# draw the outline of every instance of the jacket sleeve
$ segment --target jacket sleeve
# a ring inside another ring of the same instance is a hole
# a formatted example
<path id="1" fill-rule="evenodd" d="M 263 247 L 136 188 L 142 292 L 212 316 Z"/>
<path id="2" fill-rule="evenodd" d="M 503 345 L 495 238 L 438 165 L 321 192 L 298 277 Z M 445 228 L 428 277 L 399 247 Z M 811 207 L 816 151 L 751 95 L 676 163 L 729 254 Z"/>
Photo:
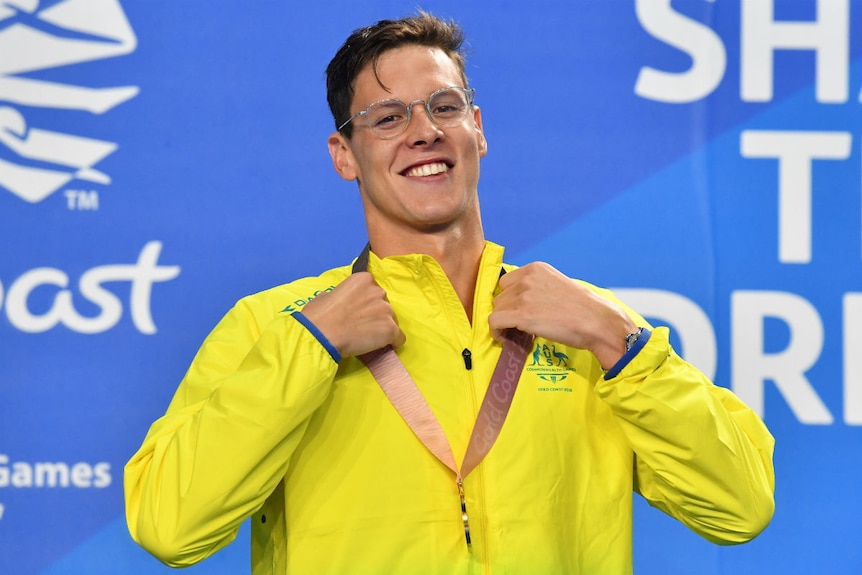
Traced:
<path id="1" fill-rule="evenodd" d="M 327 397 L 338 365 L 315 336 L 289 314 L 279 314 L 261 329 L 242 300 L 229 312 L 206 339 L 178 389 L 165 415 L 152 425 L 141 446 L 125 467 L 124 480 L 127 522 L 132 538 L 163 562 L 174 567 L 192 565 L 233 541 L 242 522 L 261 506 L 283 477 L 311 415 Z"/>
<path id="2" fill-rule="evenodd" d="M 612 409 L 635 453 L 635 489 L 653 505 L 677 519 L 710 541 L 722 544 L 743 543 L 757 536 L 770 522 L 774 511 L 774 473 L 772 459 L 774 440 L 761 419 L 729 390 L 714 385 L 697 369 L 680 358 L 668 343 L 668 328 L 658 327 L 636 357 L 613 378 L 599 381 L 595 390 Z"/>

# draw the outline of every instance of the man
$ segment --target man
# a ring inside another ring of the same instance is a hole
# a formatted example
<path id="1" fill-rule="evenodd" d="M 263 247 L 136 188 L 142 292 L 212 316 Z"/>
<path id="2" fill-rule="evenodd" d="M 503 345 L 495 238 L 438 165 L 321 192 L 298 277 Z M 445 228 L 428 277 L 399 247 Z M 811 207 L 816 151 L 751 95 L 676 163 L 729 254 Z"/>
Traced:
<path id="1" fill-rule="evenodd" d="M 751 540 L 769 523 L 773 512 L 772 438 L 758 417 L 728 390 L 715 386 L 671 350 L 666 327 L 654 329 L 608 292 L 566 277 L 545 263 L 535 263 L 516 269 L 502 263 L 502 248 L 484 239 L 477 192 L 480 160 L 487 152 L 480 110 L 472 104 L 456 26 L 423 13 L 416 17 L 377 23 L 350 36 L 327 68 L 328 96 L 337 130 L 328 140 L 334 167 L 344 179 L 358 182 L 371 246 L 355 266 L 338 268 L 242 299 L 205 340 L 169 407 L 125 469 L 127 518 L 132 536 L 165 563 L 178 566 L 196 563 L 231 542 L 243 520 L 252 517 L 252 573 L 265 573 L 631 573 L 632 490 L 713 542 L 731 544 Z M 540 375 L 566 377 L 566 393 L 540 393 Z M 285 311 L 288 303 L 319 294 L 296 313 Z M 492 375 L 502 353 L 501 376 Z"/>

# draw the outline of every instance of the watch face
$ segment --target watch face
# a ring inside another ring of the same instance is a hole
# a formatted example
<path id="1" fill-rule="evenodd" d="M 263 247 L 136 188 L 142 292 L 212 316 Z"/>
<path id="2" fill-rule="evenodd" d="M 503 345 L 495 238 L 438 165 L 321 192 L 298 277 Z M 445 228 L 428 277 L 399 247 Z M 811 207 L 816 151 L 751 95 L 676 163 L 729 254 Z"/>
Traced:
<path id="1" fill-rule="evenodd" d="M 642 327 L 637 331 L 626 336 L 625 341 L 626 349 L 627 353 L 638 339 L 642 331 Z"/>

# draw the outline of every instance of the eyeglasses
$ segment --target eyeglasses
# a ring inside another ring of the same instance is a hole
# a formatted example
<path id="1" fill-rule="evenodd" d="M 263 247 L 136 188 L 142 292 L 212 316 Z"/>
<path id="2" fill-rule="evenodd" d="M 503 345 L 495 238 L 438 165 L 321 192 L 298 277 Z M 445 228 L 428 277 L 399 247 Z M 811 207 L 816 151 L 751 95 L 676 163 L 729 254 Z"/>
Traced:
<path id="1" fill-rule="evenodd" d="M 337 128 L 339 132 L 351 122 L 361 116 L 365 116 L 369 128 L 381 139 L 391 139 L 401 134 L 406 130 L 411 118 L 413 106 L 420 103 L 424 105 L 425 110 L 433 123 L 441 127 L 453 127 L 462 123 L 470 111 L 476 90 L 454 86 L 440 89 L 434 92 L 425 100 L 416 100 L 406 104 L 398 99 L 386 99 L 373 102 L 364 110 L 357 113 Z"/>

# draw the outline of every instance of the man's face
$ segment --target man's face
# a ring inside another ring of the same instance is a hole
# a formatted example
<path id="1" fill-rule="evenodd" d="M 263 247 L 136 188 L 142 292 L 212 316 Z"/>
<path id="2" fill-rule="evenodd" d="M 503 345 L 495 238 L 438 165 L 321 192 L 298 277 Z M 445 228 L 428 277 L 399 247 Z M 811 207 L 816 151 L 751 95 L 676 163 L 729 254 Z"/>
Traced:
<path id="1" fill-rule="evenodd" d="M 455 127 L 437 127 L 420 103 L 412 107 L 412 117 L 404 133 L 392 139 L 382 140 L 368 127 L 364 115 L 353 120 L 353 137 L 349 140 L 337 132 L 330 137 L 329 144 L 335 168 L 343 178 L 358 181 L 370 233 L 379 232 L 395 239 L 399 233 L 424 232 L 447 229 L 453 226 L 481 226 L 477 194 L 480 158 L 485 155 L 487 147 L 482 131 L 479 108 L 472 109 L 465 120 Z M 409 45 L 385 52 L 378 60 L 379 83 L 369 65 L 356 77 L 354 96 L 350 112 L 355 114 L 378 100 L 396 98 L 404 102 L 427 99 L 435 90 L 463 84 L 458 67 L 441 49 Z"/>

